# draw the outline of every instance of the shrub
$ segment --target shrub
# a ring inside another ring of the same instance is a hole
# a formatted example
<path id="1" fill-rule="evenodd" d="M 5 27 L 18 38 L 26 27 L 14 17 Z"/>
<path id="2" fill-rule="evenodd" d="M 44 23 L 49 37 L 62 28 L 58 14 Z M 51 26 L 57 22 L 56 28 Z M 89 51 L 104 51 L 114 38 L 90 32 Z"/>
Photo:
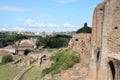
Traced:
<path id="1" fill-rule="evenodd" d="M 5 54 L 2 58 L 2 64 L 5 64 L 9 62 L 13 61 L 13 59 L 12 55 L 8 54 L 6 56 Z"/>
<path id="2" fill-rule="evenodd" d="M 55 74 L 59 73 L 63 70 L 67 69 L 71 67 L 75 64 L 80 62 L 80 58 L 79 54 L 73 51 L 69 50 L 59 50 L 55 52 L 54 53 L 51 57 L 50 59 L 54 61 L 53 65 L 50 66 L 52 67 L 46 68 L 42 71 L 42 76 L 45 76 L 47 74 L 52 73 L 50 74 Z"/>

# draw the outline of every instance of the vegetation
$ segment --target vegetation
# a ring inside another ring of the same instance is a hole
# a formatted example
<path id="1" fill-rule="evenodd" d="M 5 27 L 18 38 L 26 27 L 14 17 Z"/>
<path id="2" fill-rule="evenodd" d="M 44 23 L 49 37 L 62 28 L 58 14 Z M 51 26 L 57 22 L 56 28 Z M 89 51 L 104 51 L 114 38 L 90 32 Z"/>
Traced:
<path id="1" fill-rule="evenodd" d="M 12 42 L 13 43 L 15 41 L 22 39 L 27 39 L 28 37 L 28 36 L 21 34 L 19 34 L 7 35 L 4 34 L 0 36 L 0 41 L 2 41 L 3 45 L 0 45 L 0 47 L 3 47 L 7 45 L 7 42 Z"/>
<path id="2" fill-rule="evenodd" d="M 77 30 L 76 33 L 91 33 L 92 32 L 92 28 L 90 26 L 89 28 L 86 22 L 83 27 Z"/>
<path id="3" fill-rule="evenodd" d="M 21 39 L 25 39 L 29 38 L 25 35 L 21 34 L 15 34 L 5 37 L 5 41 L 7 42 L 11 42 Z"/>
<path id="4" fill-rule="evenodd" d="M 69 41 L 71 37 L 72 36 L 66 35 L 56 35 L 54 36 L 47 36 L 43 38 L 39 39 L 41 40 L 36 44 L 39 48 L 39 46 L 43 46 L 45 48 L 55 48 L 66 47 L 67 46 Z"/>
<path id="5" fill-rule="evenodd" d="M 58 50 L 55 52 L 54 53 L 51 57 L 50 59 L 54 61 L 54 63 L 50 66 L 52 67 L 46 68 L 42 71 L 42 76 L 46 76 L 44 75 L 51 73 L 52 74 L 56 74 L 62 71 L 63 70 L 67 69 L 71 67 L 75 64 L 80 62 L 80 55 L 78 53 L 71 50 Z"/>
<path id="6" fill-rule="evenodd" d="M 9 62 L 13 61 L 13 59 L 12 55 L 8 54 L 6 56 L 5 54 L 2 58 L 2 64 L 5 64 Z"/>
<path id="7" fill-rule="evenodd" d="M 23 71 L 24 67 L 20 67 L 9 65 L 11 64 L 7 64 L 5 65 L 0 66 L 0 80 L 13 80 L 16 75 L 20 72 L 21 72 L 22 69 Z"/>
<path id="8" fill-rule="evenodd" d="M 29 70 L 22 76 L 20 80 L 39 80 L 40 79 L 40 75 L 41 71 L 39 67 L 34 67 Z"/>

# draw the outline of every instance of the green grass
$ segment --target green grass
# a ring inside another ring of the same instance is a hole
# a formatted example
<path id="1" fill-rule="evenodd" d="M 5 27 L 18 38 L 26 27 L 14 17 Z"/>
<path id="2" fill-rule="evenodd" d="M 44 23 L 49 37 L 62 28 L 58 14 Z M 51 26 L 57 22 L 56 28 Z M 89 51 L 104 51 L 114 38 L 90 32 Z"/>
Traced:
<path id="1" fill-rule="evenodd" d="M 41 72 L 39 67 L 34 67 L 32 68 L 25 73 L 20 80 L 39 80 L 40 78 L 40 76 Z"/>
<path id="2" fill-rule="evenodd" d="M 43 48 L 41 49 L 37 52 L 41 53 L 45 51 L 52 52 L 53 52 L 59 49 L 60 48 Z"/>
<path id="3" fill-rule="evenodd" d="M 5 64 L 7 65 L 0 66 L 0 80 L 13 80 L 13 79 L 20 71 L 24 69 L 23 67 L 11 66 L 9 64 Z"/>

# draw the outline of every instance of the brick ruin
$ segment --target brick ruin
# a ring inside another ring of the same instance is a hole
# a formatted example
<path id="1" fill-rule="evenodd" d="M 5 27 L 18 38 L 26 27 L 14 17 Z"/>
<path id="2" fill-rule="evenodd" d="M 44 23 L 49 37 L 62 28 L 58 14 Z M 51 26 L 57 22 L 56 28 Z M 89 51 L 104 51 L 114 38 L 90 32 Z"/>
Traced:
<path id="1" fill-rule="evenodd" d="M 91 61 L 89 67 L 88 79 L 85 80 L 119 80 L 120 78 L 120 73 L 118 68 L 120 68 L 120 53 L 119 55 L 120 51 L 120 19 L 120 0 L 105 0 L 105 1 L 97 6 L 94 12 L 93 21 L 93 27 L 91 47 Z M 94 74 L 93 76 L 89 76 L 90 75 L 94 72 Z"/>
<path id="2" fill-rule="evenodd" d="M 15 46 L 16 44 L 15 48 L 16 46 L 16 54 L 21 55 L 26 55 L 24 53 L 27 48 L 28 50 L 33 51 L 35 48 L 35 44 L 30 40 L 24 39 L 22 40 L 21 40 L 17 42 L 16 42 Z"/>
<path id="3" fill-rule="evenodd" d="M 96 7 L 94 11 L 93 20 L 92 31 L 91 38 L 91 42 L 90 47 L 87 48 L 82 46 L 81 44 L 84 42 L 85 45 L 88 45 L 87 38 L 88 37 L 84 38 L 82 36 L 84 35 L 85 37 L 85 34 L 80 34 L 73 36 L 73 37 L 70 42 L 68 47 L 71 49 L 72 49 L 79 52 L 81 55 L 84 54 L 88 54 L 90 55 L 89 64 L 87 71 L 84 75 L 78 74 L 82 76 L 74 75 L 76 74 L 74 69 L 72 69 L 68 71 L 67 70 L 62 72 L 61 77 L 62 80 L 120 80 L 120 0 L 104 0 L 104 2 L 103 2 Z M 82 63 L 78 66 L 74 68 L 79 68 L 79 69 L 76 70 L 81 70 L 80 73 L 83 71 L 80 68 L 84 69 L 80 65 L 85 63 Z M 88 52 L 84 52 L 84 50 L 86 51 Z M 90 50 L 87 49 L 89 48 Z M 71 71 L 74 70 L 73 72 Z M 70 74 L 71 72 L 71 76 Z"/>
<path id="4" fill-rule="evenodd" d="M 73 35 L 73 36 L 69 43 L 68 48 L 73 50 L 74 51 L 78 52 L 80 54 L 81 58 L 81 62 L 84 66 L 88 66 L 89 62 L 90 54 L 90 48 L 91 38 L 91 34 L 87 34 L 81 33 L 82 34 L 77 34 Z"/>

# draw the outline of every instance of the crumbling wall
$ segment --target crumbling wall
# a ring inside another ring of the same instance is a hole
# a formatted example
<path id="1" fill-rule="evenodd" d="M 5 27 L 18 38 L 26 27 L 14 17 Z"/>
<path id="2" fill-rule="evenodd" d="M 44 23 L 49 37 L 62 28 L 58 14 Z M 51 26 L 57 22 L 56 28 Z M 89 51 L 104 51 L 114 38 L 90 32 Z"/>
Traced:
<path id="1" fill-rule="evenodd" d="M 106 0 L 105 2 L 104 15 L 103 24 L 102 28 L 103 26 L 102 33 L 102 46 L 101 51 L 102 49 L 101 54 L 102 54 L 101 56 L 100 67 L 99 65 L 97 80 L 120 80 L 118 79 L 112 79 L 110 75 L 108 75 L 110 71 L 108 68 L 110 68 L 107 66 L 108 62 L 107 64 L 108 58 L 108 56 L 112 54 L 118 54 L 120 52 L 120 48 L 119 43 L 120 45 L 119 41 L 120 42 L 119 36 L 120 38 L 119 34 L 120 35 L 119 29 L 120 23 L 120 8 L 119 3 L 120 5 L 120 0 Z M 115 74 L 117 75 L 116 71 Z M 116 67 L 115 68 L 116 70 Z"/>
<path id="2" fill-rule="evenodd" d="M 83 54 L 88 54 L 90 51 L 91 35 L 92 34 L 88 34 L 82 33 L 80 34 L 75 34 L 72 38 L 69 43 L 68 48 L 72 49 L 74 51 L 78 52 L 82 55 Z"/>
<path id="3" fill-rule="evenodd" d="M 75 34 L 70 41 L 69 44 L 68 48 L 72 49 L 74 51 L 79 52 L 81 59 L 81 64 L 86 65 L 88 66 L 90 57 L 90 52 L 91 38 L 91 34 L 81 33 L 79 34 Z"/>

